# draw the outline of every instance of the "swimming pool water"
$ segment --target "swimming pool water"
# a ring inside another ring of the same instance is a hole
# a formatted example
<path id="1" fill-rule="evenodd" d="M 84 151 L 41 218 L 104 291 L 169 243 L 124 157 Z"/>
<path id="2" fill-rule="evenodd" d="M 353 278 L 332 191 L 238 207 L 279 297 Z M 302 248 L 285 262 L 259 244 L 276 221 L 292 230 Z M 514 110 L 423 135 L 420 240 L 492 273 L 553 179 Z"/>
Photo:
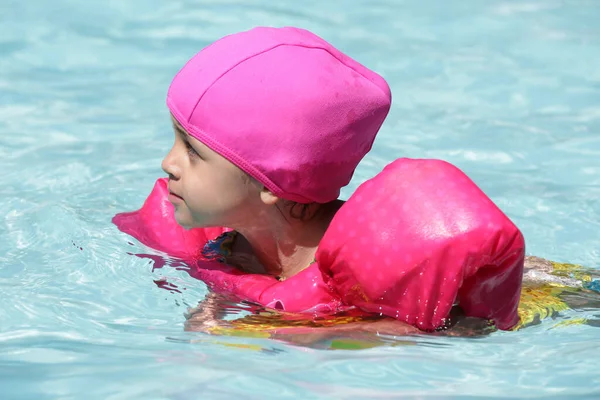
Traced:
<path id="1" fill-rule="evenodd" d="M 298 398 L 446 398 L 459 396 L 589 398 L 600 396 L 600 329 L 586 325 L 557 326 L 557 322 L 597 316 L 600 311 L 587 308 L 518 332 L 498 332 L 479 339 L 420 337 L 360 351 L 329 351 L 263 339 L 218 337 L 183 332 L 184 312 L 206 294 L 205 285 L 170 267 L 153 271 L 151 263 L 127 253 L 145 251 L 143 246 L 118 231 L 109 221 L 116 212 L 139 208 L 161 171 L 159 163 L 173 141 L 164 99 L 170 79 L 189 57 L 219 36 L 260 25 L 307 27 L 388 79 L 395 103 L 374 147 L 360 167 L 344 196 L 400 156 L 443 158 L 461 167 L 523 229 L 530 254 L 600 269 L 600 3 L 594 0 L 480 1 L 304 1 L 300 2 L 240 1 L 79 1 L 69 0 L 20 2 L 5 0 L 0 4 L 0 205 L 3 211 L 0 229 L 0 390 L 2 399 L 86 399 Z M 169 292 L 153 282 L 164 277 L 179 289 Z"/>

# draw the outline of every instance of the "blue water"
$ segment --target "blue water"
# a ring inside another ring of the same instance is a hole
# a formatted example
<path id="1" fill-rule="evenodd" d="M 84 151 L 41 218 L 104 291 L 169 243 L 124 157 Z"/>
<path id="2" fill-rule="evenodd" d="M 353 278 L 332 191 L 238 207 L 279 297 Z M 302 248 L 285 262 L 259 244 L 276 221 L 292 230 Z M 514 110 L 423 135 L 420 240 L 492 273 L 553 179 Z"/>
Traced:
<path id="1" fill-rule="evenodd" d="M 385 345 L 358 351 L 330 351 L 264 339 L 218 337 L 184 332 L 184 312 L 203 298 L 207 288 L 182 272 L 167 268 L 153 271 L 150 262 L 127 254 L 145 249 L 109 223 L 115 212 L 139 208 L 161 171 L 159 163 L 173 141 L 164 99 L 170 79 L 190 56 L 216 38 L 257 25 L 294 25 L 309 28 L 387 78 L 394 93 L 394 105 L 372 152 L 364 160 L 344 196 L 399 156 L 443 158 L 461 167 L 524 230 L 530 254 L 600 269 L 600 2 L 595 0 L 469 1 L 267 1 L 231 0 L 27 1 L 3 0 L 0 6 L 0 206 L 3 210 L 0 231 L 0 399 L 16 399 L 371 398 L 527 397 L 592 398 L 600 396 L 600 329 L 585 325 L 556 326 L 564 318 L 597 317 L 599 310 L 584 309 L 518 332 L 497 332 L 479 339 L 428 337 L 406 339 L 410 345 Z M 165 276 L 180 292 L 161 289 L 153 281 Z M 231 347 L 251 344 L 262 350 Z"/>

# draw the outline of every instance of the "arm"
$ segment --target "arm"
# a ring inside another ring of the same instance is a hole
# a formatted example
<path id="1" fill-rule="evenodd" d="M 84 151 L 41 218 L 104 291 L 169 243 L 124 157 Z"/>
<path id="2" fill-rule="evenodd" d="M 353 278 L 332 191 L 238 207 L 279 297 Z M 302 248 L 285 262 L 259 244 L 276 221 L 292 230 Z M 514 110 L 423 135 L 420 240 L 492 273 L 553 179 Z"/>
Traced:
<path id="1" fill-rule="evenodd" d="M 224 319 L 228 312 L 228 305 L 232 304 L 232 300 L 229 296 L 211 291 L 209 291 L 203 300 L 199 302 L 197 306 L 193 308 L 189 308 L 185 315 L 186 319 L 184 327 L 185 331 L 196 331 L 210 333 L 211 329 L 218 327 L 230 327 L 230 322 Z"/>

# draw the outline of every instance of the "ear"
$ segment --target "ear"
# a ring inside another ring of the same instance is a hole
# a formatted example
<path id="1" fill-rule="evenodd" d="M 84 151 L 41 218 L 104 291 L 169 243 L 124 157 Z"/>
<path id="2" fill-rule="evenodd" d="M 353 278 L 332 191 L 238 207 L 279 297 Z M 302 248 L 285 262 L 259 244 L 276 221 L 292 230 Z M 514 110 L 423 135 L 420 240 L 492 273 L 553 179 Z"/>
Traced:
<path id="1" fill-rule="evenodd" d="M 262 202 L 266 205 L 273 205 L 279 201 L 280 199 L 279 197 L 273 194 L 270 190 L 265 187 L 263 187 L 260 193 L 260 197 Z"/>

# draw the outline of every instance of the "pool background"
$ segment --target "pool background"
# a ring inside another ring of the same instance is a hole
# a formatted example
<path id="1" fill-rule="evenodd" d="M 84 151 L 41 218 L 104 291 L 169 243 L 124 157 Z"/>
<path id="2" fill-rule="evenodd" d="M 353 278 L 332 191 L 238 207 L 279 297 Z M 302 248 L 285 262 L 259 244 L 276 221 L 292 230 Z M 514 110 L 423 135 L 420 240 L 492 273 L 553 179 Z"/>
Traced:
<path id="1" fill-rule="evenodd" d="M 195 52 L 221 36 L 257 25 L 296 25 L 313 31 L 389 80 L 395 104 L 373 148 L 359 168 L 343 197 L 394 159 L 401 156 L 443 158 L 461 167 L 523 229 L 530 254 L 600 269 L 600 23 L 600 2 L 592 0 L 486 1 L 271 2 L 267 1 L 18 1 L 4 0 L 0 7 L 0 205 L 4 212 L 0 233 L 0 382 L 3 399 L 110 398 L 178 399 L 199 398 L 333 398 L 446 397 L 458 396 L 590 398 L 600 395 L 599 329 L 585 325 L 557 326 L 557 322 L 597 315 L 599 310 L 572 312 L 517 333 L 497 333 L 482 339 L 414 338 L 414 346 L 387 346 L 361 351 L 323 351 L 259 339 L 221 338 L 183 333 L 183 312 L 203 297 L 205 286 L 173 268 L 152 271 L 152 264 L 126 253 L 145 250 L 109 223 L 116 212 L 138 208 L 161 172 L 159 163 L 173 141 L 164 99 L 170 79 Z M 162 290 L 152 282 L 164 276 L 177 285 L 181 293 Z M 259 352 L 221 345 L 254 343 L 268 350 Z"/>

